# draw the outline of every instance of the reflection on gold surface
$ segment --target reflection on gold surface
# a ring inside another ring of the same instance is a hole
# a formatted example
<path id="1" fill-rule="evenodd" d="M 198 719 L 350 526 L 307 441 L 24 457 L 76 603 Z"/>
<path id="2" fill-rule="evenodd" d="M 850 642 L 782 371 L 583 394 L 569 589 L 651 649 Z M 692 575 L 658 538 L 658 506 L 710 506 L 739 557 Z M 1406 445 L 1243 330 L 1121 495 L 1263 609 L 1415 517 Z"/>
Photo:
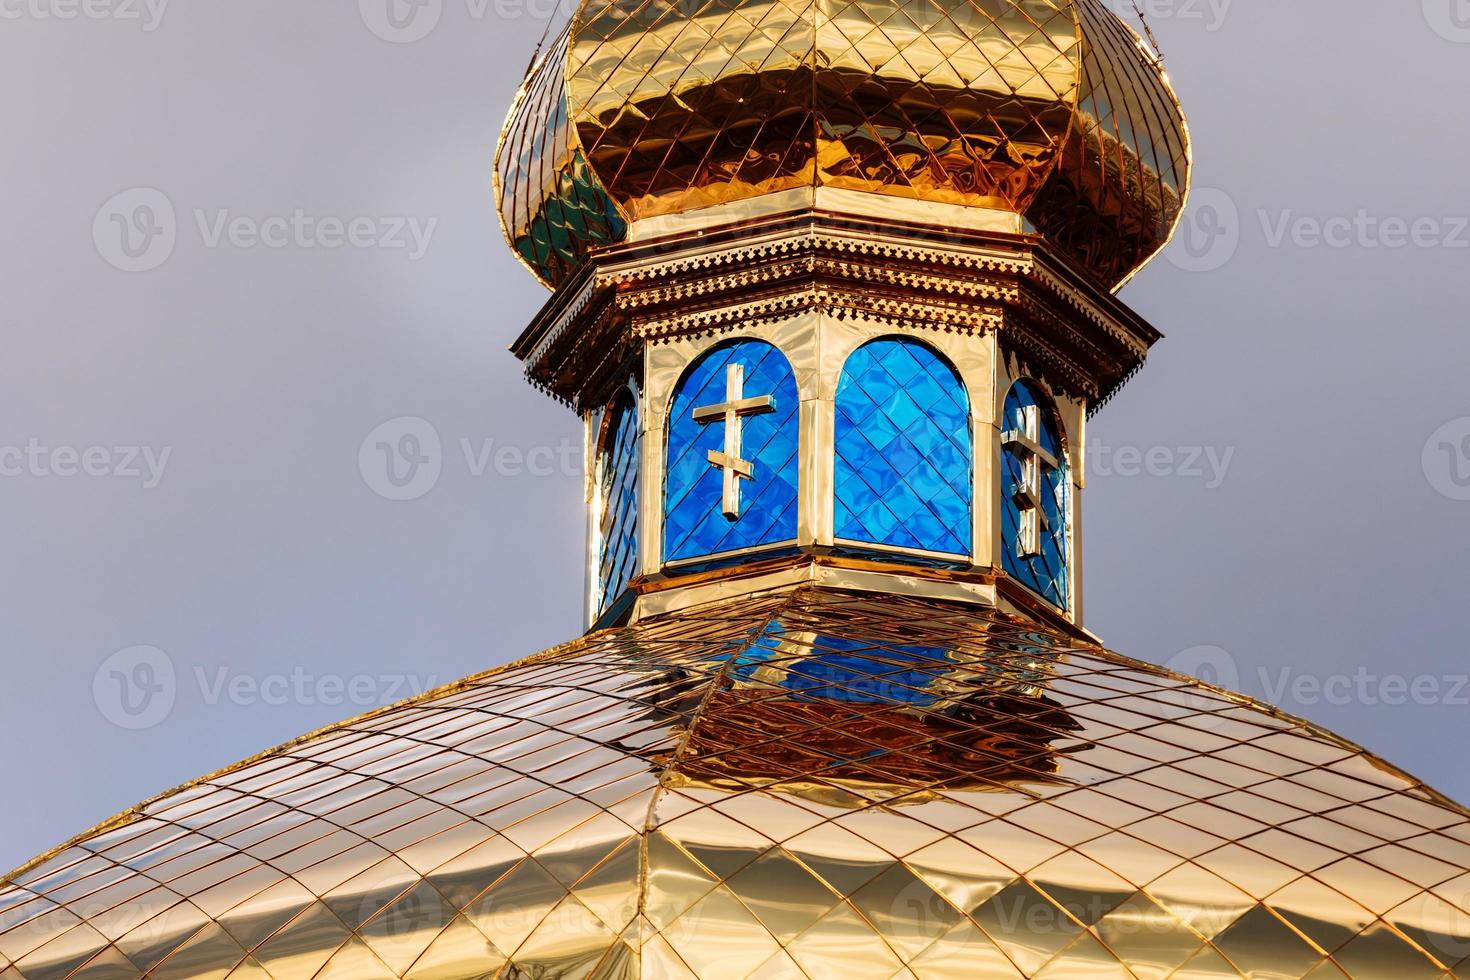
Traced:
<path id="1" fill-rule="evenodd" d="M 1184 118 L 1163 74 L 1134 33 L 1098 0 L 721 0 L 714 2 L 584 0 L 571 25 L 530 76 L 504 135 L 497 165 L 503 220 L 513 247 L 550 283 L 563 281 L 588 249 L 622 237 L 626 222 L 806 187 L 827 186 L 914 200 L 1008 210 L 1026 216 L 1039 231 L 1106 285 L 1115 286 L 1166 242 L 1180 214 L 1188 180 L 1188 147 Z"/>
<path id="2" fill-rule="evenodd" d="M 821 622 L 794 615 L 771 624 L 727 671 L 721 685 L 703 693 L 698 725 L 685 733 L 674 762 L 679 786 L 705 785 L 732 790 L 760 788 L 834 806 L 909 805 L 936 799 L 939 790 L 988 790 L 1056 782 L 1060 759 L 1052 744 L 1078 731 L 1080 726 L 1044 691 L 1051 638 L 1041 638 L 1042 646 L 1017 645 L 1014 656 L 1002 658 L 981 631 L 959 643 L 955 637 L 942 647 L 861 642 L 820 632 Z M 1060 751 L 1086 751 L 1085 744 Z"/>
<path id="3" fill-rule="evenodd" d="M 1188 186 L 1189 154 L 1187 130 L 1167 82 L 1138 56 L 1138 39 L 1124 24 L 1096 3 L 1076 3 L 1084 44 L 1077 117 L 1063 145 L 1054 180 L 1049 183 L 1027 215 L 1040 232 L 1108 283 L 1124 280 L 1166 243 L 1181 215 Z"/>
<path id="4" fill-rule="evenodd" d="M 1470 973 L 1470 820 L 1467 814 L 1348 742 L 1244 700 L 975 607 L 807 590 L 712 605 L 609 631 L 287 746 L 155 801 L 12 876 L 0 889 L 0 977 L 462 978 L 505 977 L 922 977 L 1412 977 Z"/>
<path id="5" fill-rule="evenodd" d="M 898 805 L 932 799 L 937 789 L 980 788 L 1012 782 L 1047 782 L 1054 779 L 1057 765 L 1048 744 L 1072 724 L 1064 712 L 1044 702 L 1000 697 L 976 701 L 967 719 L 919 718 L 902 711 L 874 711 L 833 718 L 831 706 L 818 703 L 775 703 L 761 693 L 718 691 L 709 696 L 701 725 L 690 734 L 678 773 L 684 785 L 706 785 L 731 789 L 759 787 L 833 805 L 862 806 L 880 802 Z M 988 716 L 992 721 L 981 734 L 973 728 L 974 720 Z"/>
<path id="6" fill-rule="evenodd" d="M 621 240 L 627 225 L 587 167 L 585 156 L 577 145 L 566 114 L 564 70 L 569 36 L 563 33 L 537 61 L 516 100 L 502 137 L 495 170 L 495 185 L 502 225 L 510 245 L 524 264 L 547 282 L 568 278 L 588 248 Z"/>
<path id="7" fill-rule="evenodd" d="M 706 4 L 690 17 L 687 5 L 649 2 L 632 11 L 613 0 L 587 0 L 576 22 L 569 72 L 571 113 L 581 142 L 608 190 L 634 218 L 662 214 L 815 183 L 962 204 L 1024 210 L 1067 128 L 1077 91 L 1077 27 L 1069 4 L 960 3 L 788 0 Z"/>

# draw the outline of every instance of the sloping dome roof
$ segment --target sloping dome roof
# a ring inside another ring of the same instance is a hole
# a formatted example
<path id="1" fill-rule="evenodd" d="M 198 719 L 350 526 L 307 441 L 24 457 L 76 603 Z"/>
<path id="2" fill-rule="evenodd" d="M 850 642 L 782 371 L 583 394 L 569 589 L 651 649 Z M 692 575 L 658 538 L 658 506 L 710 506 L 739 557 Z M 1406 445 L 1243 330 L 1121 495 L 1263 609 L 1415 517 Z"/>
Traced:
<path id="1" fill-rule="evenodd" d="M 584 0 L 567 29 L 534 65 L 507 122 L 496 162 L 498 203 L 509 242 L 548 285 L 564 281 L 590 249 L 623 239 L 629 221 L 800 188 L 827 186 L 896 197 L 1012 211 L 1106 287 L 1115 287 L 1165 245 L 1181 213 L 1189 179 L 1188 134 L 1182 111 L 1154 55 L 1100 0 L 724 0 L 712 2 Z"/>
<path id="2" fill-rule="evenodd" d="M 1019 622 L 935 602 L 808 590 L 720 604 L 599 633 L 519 663 L 303 739 L 122 814 L 0 885 L 0 978 L 289 978 L 488 977 L 1002 977 L 1441 976 L 1470 954 L 1470 820 L 1465 812 L 1352 744 L 1251 702 Z"/>

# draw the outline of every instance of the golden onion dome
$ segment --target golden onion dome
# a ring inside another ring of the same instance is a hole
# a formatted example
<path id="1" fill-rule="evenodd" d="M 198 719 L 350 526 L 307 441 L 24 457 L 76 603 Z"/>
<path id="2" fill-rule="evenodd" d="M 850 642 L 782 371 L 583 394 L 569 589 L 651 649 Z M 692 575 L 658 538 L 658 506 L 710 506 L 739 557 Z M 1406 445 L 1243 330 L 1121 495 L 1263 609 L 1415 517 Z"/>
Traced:
<path id="1" fill-rule="evenodd" d="M 495 164 L 501 220 L 514 251 L 550 286 L 565 280 L 592 248 L 624 240 L 631 222 L 802 188 L 828 187 L 920 201 L 1005 211 L 1108 288 L 1116 288 L 1164 246 L 1181 214 L 1189 180 L 1189 144 L 1185 118 L 1155 54 L 1100 0 L 727 0 L 710 2 L 584 0 L 566 30 L 534 63 L 507 122 Z"/>

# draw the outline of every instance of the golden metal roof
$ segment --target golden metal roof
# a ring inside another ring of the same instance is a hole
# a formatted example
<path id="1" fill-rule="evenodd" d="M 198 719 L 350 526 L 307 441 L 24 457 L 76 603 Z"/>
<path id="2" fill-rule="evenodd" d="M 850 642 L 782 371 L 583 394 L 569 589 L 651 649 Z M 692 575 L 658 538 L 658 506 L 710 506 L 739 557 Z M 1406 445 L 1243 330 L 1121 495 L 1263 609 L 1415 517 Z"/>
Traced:
<path id="1" fill-rule="evenodd" d="M 631 221 L 802 188 L 830 187 L 883 195 L 874 212 L 902 214 L 903 199 L 997 209 L 1022 215 L 1029 226 L 1109 288 L 1120 284 L 1165 245 L 1182 211 L 1189 181 L 1189 146 L 1185 117 L 1153 52 L 1100 0 L 652 0 L 584 0 L 569 26 L 534 66 L 511 112 L 496 160 L 496 183 L 503 226 L 516 253 L 548 284 L 563 282 L 591 248 L 622 240 Z"/>
<path id="2" fill-rule="evenodd" d="M 749 977 L 1437 977 L 1470 971 L 1470 814 L 1358 747 L 1251 701 L 975 607 L 807 589 L 719 604 L 608 631 L 292 743 L 124 813 L 0 884 L 0 978 L 172 978 Z"/>

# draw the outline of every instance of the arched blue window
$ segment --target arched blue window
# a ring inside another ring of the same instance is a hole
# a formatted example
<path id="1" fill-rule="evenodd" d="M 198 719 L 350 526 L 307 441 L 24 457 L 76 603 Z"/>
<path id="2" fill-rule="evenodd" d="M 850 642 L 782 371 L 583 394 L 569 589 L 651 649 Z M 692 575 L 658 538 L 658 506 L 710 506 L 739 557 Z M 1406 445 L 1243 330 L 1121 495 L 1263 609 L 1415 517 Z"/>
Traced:
<path id="1" fill-rule="evenodd" d="M 1062 609 L 1068 607 L 1069 514 L 1069 487 L 1068 464 L 1054 403 L 1036 383 L 1024 380 L 1015 383 L 1006 397 L 1002 418 L 1002 546 L 1005 572 Z"/>
<path id="2" fill-rule="evenodd" d="M 666 562 L 681 562 L 795 540 L 797 534 L 798 430 L 799 399 L 794 374 L 785 356 L 769 343 L 744 339 L 716 347 L 699 358 L 680 380 L 672 401 L 668 426 L 664 543 Z"/>
<path id="3" fill-rule="evenodd" d="M 641 440 L 637 406 L 631 391 L 625 389 L 609 408 L 603 427 L 597 458 L 597 490 L 599 497 L 597 615 L 605 613 L 631 579 L 637 574 L 639 521 L 638 509 L 639 453 Z"/>
<path id="4" fill-rule="evenodd" d="M 964 556 L 972 553 L 973 446 L 969 401 L 964 385 L 952 367 L 928 347 L 913 341 L 895 338 L 872 341 L 853 353 L 845 366 L 836 395 L 834 533 L 839 542 L 864 543 Z"/>

